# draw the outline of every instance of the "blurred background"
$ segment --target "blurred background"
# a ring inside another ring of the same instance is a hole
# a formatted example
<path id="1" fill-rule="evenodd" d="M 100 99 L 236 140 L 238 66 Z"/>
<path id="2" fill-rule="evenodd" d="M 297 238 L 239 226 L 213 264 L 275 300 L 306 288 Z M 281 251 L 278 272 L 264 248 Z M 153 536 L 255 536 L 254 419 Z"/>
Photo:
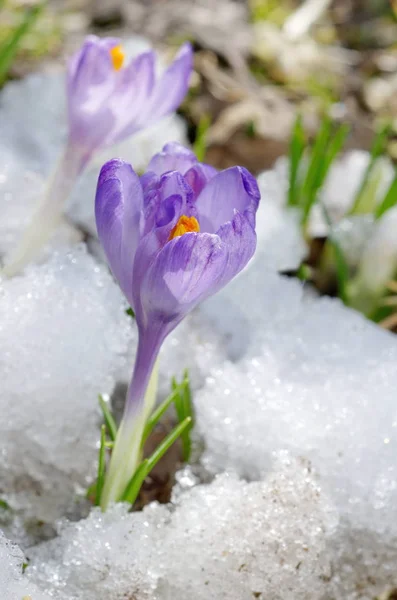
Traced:
<path id="1" fill-rule="evenodd" d="M 0 0 L 0 44 L 7 45 L 17 36 L 17 41 L 2 57 L 0 77 L 3 84 L 7 78 L 18 78 L 31 71 L 52 69 L 77 47 L 87 33 L 127 37 L 136 34 L 146 36 L 160 50 L 170 53 L 184 40 L 189 39 L 195 47 L 195 71 L 189 95 L 180 111 L 188 121 L 190 138 L 193 143 L 202 128 L 206 133 L 206 160 L 219 167 L 241 163 L 256 173 L 272 165 L 277 157 L 287 153 L 289 136 L 298 110 L 309 136 L 314 134 L 326 112 L 336 121 L 347 121 L 351 126 L 346 148 L 370 148 L 374 131 L 381 120 L 394 118 L 397 111 L 397 2 L 384 0 L 308 0 L 301 2 L 290 0 L 64 0 L 51 0 L 41 3 L 18 0 Z M 393 127 L 387 145 L 387 152 L 394 158 L 397 152 Z"/>

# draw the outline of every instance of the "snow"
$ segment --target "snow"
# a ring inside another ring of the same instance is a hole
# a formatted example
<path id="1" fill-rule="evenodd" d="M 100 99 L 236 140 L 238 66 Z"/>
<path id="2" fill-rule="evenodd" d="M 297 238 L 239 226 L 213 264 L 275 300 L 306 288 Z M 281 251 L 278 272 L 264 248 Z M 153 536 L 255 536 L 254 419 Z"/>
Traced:
<path id="1" fill-rule="evenodd" d="M 130 319 L 125 314 L 126 305 L 119 290 L 106 269 L 89 256 L 82 245 L 72 251 L 55 254 L 51 260 L 38 267 L 33 267 L 23 276 L 0 282 L 0 311 L 2 318 L 0 325 L 0 374 L 2 385 L 0 404 L 3 417 L 0 424 L 2 447 L 0 458 L 0 493 L 13 507 L 25 509 L 39 519 L 48 522 L 64 513 L 78 491 L 85 487 L 94 473 L 99 419 L 97 397 L 99 393 L 111 392 L 115 382 L 115 375 L 124 366 L 132 334 Z"/>
<path id="2" fill-rule="evenodd" d="M 326 536 L 333 532 L 336 522 L 335 514 L 307 464 L 284 455 L 278 459 L 274 470 L 264 482 L 246 483 L 232 476 L 222 475 L 209 485 L 202 485 L 180 492 L 169 506 L 152 504 L 141 513 L 128 514 L 123 506 L 115 506 L 104 515 L 95 510 L 87 520 L 74 524 L 64 524 L 57 539 L 42 545 L 32 552 L 28 573 L 33 582 L 40 584 L 56 600 L 85 600 L 94 596 L 98 600 L 120 600 L 124 598 L 155 600 L 184 600 L 189 597 L 198 600 L 249 600 L 262 597 L 293 599 L 307 598 L 308 588 L 313 597 L 319 597 L 324 589 L 324 581 L 329 577 L 331 565 L 326 553 Z"/>
<path id="3" fill-rule="evenodd" d="M 26 550 L 30 562 L 23 581 L 36 586 L 56 600 L 120 600 L 215 599 L 242 600 L 256 598 L 323 600 L 368 600 L 397 585 L 397 467 L 395 461 L 397 441 L 397 410 L 395 400 L 397 377 L 397 349 L 394 338 L 337 301 L 309 296 L 302 284 L 265 269 L 257 262 L 214 298 L 210 299 L 176 334 L 164 364 L 164 377 L 182 360 L 182 346 L 194 355 L 196 342 L 209 331 L 217 342 L 201 346 L 202 373 L 195 388 L 196 437 L 204 449 L 200 464 L 179 472 L 170 505 L 151 504 L 140 513 L 129 513 L 123 505 L 114 506 L 105 514 L 93 508 L 88 518 L 73 523 L 65 519 L 59 524 L 57 538 Z M 172 361 L 173 344 L 181 350 Z"/>
<path id="4" fill-rule="evenodd" d="M 203 307 L 220 335 L 229 342 L 229 362 L 213 370 L 205 388 L 196 397 L 197 427 L 205 443 L 204 464 L 214 473 L 230 469 L 251 480 L 263 477 L 271 466 L 273 451 L 288 449 L 294 454 L 312 462 L 320 475 L 330 497 L 342 514 L 356 526 L 375 527 L 397 535 L 397 466 L 394 459 L 397 449 L 397 409 L 395 398 L 397 379 L 397 348 L 394 337 L 366 320 L 359 314 L 344 307 L 338 300 L 308 298 L 301 283 L 269 273 L 261 276 L 259 266 L 245 274 Z M 216 318 L 222 306 L 222 319 Z"/>
<path id="5" fill-rule="evenodd" d="M 0 588 L 2 595 L 2 600 L 49 600 L 49 597 L 41 591 L 33 584 L 22 577 L 22 570 L 25 559 L 23 553 L 18 546 L 10 542 L 0 531 Z"/>
<path id="6" fill-rule="evenodd" d="M 285 159 L 281 159 L 276 162 L 274 169 L 262 173 L 258 178 L 258 183 L 261 194 L 261 201 L 257 215 L 257 230 L 258 244 L 257 251 L 252 264 L 259 261 L 265 266 L 283 272 L 296 270 L 309 252 L 300 232 L 299 213 L 293 210 L 286 211 L 285 207 L 288 185 L 288 164 Z"/>

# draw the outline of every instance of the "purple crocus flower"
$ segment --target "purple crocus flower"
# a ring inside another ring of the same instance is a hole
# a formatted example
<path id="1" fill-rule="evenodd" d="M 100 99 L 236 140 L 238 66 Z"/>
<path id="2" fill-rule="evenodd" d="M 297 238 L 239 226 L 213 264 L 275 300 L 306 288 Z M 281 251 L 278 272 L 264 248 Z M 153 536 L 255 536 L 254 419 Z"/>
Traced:
<path id="1" fill-rule="evenodd" d="M 95 153 L 135 133 L 174 111 L 181 103 L 187 91 L 192 67 L 192 47 L 187 43 L 182 46 L 172 63 L 159 78 L 155 76 L 156 58 L 154 51 L 144 52 L 124 66 L 124 53 L 119 41 L 114 38 L 101 39 L 95 36 L 88 36 L 82 47 L 69 61 L 67 72 L 67 96 L 69 132 L 66 147 L 48 189 L 18 247 L 8 260 L 2 274 L 9 276 L 14 275 L 33 259 L 59 223 L 65 203 L 76 180 Z"/>
<path id="2" fill-rule="evenodd" d="M 187 43 L 181 47 L 174 61 L 160 77 L 155 78 L 156 56 L 152 50 L 139 55 L 124 66 L 124 53 L 118 39 L 112 38 L 101 39 L 95 36 L 88 36 L 82 47 L 69 62 L 67 76 L 67 88 L 69 131 L 69 143 L 81 156 L 81 160 L 88 161 L 94 152 L 111 145 L 135 133 L 174 111 L 181 103 L 186 93 L 192 68 L 192 47 Z"/>
<path id="3" fill-rule="evenodd" d="M 124 416 L 113 453 L 103 494 L 103 508 L 111 501 L 119 500 L 136 467 L 142 430 L 149 410 L 144 398 L 159 350 L 165 338 L 197 304 L 224 286 L 243 269 L 254 253 L 256 245 L 255 218 L 260 196 L 255 179 L 243 167 L 235 167 L 219 172 L 210 166 L 198 162 L 193 153 L 176 143 L 170 143 L 152 159 L 145 174 L 140 178 L 128 163 L 115 159 L 104 165 L 99 176 L 95 206 L 98 235 L 113 273 L 135 313 L 139 336 L 139 340 L 134 371 L 128 394 Z"/>

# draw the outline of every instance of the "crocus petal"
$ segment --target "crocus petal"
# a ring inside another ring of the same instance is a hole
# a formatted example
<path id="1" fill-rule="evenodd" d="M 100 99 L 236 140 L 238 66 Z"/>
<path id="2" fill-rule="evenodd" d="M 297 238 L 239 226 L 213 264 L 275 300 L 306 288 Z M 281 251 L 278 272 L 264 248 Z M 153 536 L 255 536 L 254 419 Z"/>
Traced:
<path id="1" fill-rule="evenodd" d="M 157 82 L 151 98 L 149 99 L 142 117 L 147 125 L 172 112 L 181 104 L 187 92 L 188 88 L 189 80 L 193 65 L 193 51 L 190 43 L 185 43 L 180 49 L 174 61 Z"/>
<path id="2" fill-rule="evenodd" d="M 108 50 L 119 42 L 114 38 L 107 38 L 101 40 L 95 36 L 89 36 L 80 51 L 69 63 L 67 82 L 67 88 L 69 123 L 69 135 L 71 144 L 89 159 L 94 150 L 104 146 L 109 134 L 116 126 L 116 115 L 108 100 L 114 92 L 116 80 L 115 73 Z"/>
<path id="3" fill-rule="evenodd" d="M 140 283 L 140 292 L 142 312 L 140 316 L 144 327 L 156 323 L 162 323 L 166 329 L 170 330 L 199 302 L 213 293 L 214 288 L 221 276 L 227 262 L 227 252 L 218 235 L 208 234 L 187 233 L 168 242 L 157 255 Z"/>
<path id="4" fill-rule="evenodd" d="M 118 159 L 114 159 L 105 164 L 100 173 L 97 189 L 95 205 L 95 212 L 98 235 L 106 255 L 110 268 L 131 305 L 133 305 L 132 282 L 133 261 L 140 237 L 140 231 L 143 208 L 143 194 L 139 178 L 128 163 Z"/>
<path id="5" fill-rule="evenodd" d="M 224 286 L 245 267 L 254 254 L 257 240 L 256 233 L 249 220 L 246 215 L 236 212 L 234 218 L 229 222 L 221 226 L 217 232 L 217 234 L 225 246 L 228 250 L 228 255 L 227 262 L 220 278 L 217 284 L 219 289 Z"/>
<path id="6" fill-rule="evenodd" d="M 192 167 L 198 163 L 197 159 L 194 153 L 177 142 L 170 142 L 163 147 L 162 151 L 154 155 L 147 168 L 147 172 L 152 172 L 159 176 L 168 171 L 178 171 L 182 174 L 184 174 Z"/>
<path id="7" fill-rule="evenodd" d="M 193 192 L 181 174 L 175 171 L 164 173 L 160 178 L 156 177 L 149 182 L 144 188 L 145 194 L 145 222 L 143 234 L 144 235 L 154 228 L 161 227 L 169 224 L 168 236 L 175 223 L 167 216 L 170 212 L 169 203 L 168 199 L 171 197 L 176 197 L 180 198 L 179 212 L 176 217 L 176 219 L 183 214 L 191 215 L 194 211 L 193 200 Z"/>
<path id="8" fill-rule="evenodd" d="M 114 94 L 109 98 L 109 103 L 112 110 L 116 117 L 116 123 L 109 137 L 106 141 L 106 145 L 110 145 L 125 138 L 146 126 L 146 121 L 141 117 L 145 111 L 148 100 L 153 92 L 155 81 L 155 54 L 152 50 L 139 55 L 125 68 L 121 70 L 114 90 Z"/>
<path id="9" fill-rule="evenodd" d="M 255 214 L 260 198 L 260 193 L 255 179 L 244 167 L 232 167 L 215 175 L 207 184 L 199 195 L 196 201 L 196 206 L 199 216 L 199 220 L 202 231 L 206 231 L 211 233 L 215 232 L 224 224 L 233 219 L 235 210 L 245 215 L 254 227 L 255 223 Z"/>
<path id="10" fill-rule="evenodd" d="M 214 167 L 202 163 L 195 165 L 188 170 L 185 174 L 185 179 L 190 186 L 193 190 L 196 199 L 205 186 L 218 172 Z"/>
<path id="11" fill-rule="evenodd" d="M 118 44 L 118 40 L 114 38 L 106 38 L 102 41 L 96 36 L 91 35 L 87 37 L 82 47 L 71 59 L 68 64 L 67 79 L 69 99 L 78 104 L 82 97 L 85 99 L 91 86 L 97 87 L 112 79 L 108 76 L 113 74 L 113 67 L 109 51 L 113 47 Z"/>

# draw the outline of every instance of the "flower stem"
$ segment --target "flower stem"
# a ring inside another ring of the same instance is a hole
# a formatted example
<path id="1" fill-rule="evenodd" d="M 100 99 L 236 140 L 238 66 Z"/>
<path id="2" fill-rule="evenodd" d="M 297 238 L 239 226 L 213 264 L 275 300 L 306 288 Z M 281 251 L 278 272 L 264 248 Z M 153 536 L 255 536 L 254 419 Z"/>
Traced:
<path id="1" fill-rule="evenodd" d="M 49 182 L 44 196 L 38 205 L 29 225 L 25 231 L 21 240 L 6 262 L 1 274 L 8 277 L 18 274 L 27 264 L 36 259 L 41 249 L 48 241 L 61 220 L 64 206 L 77 178 L 84 168 L 86 161 L 77 148 L 68 143 Z"/>
<path id="2" fill-rule="evenodd" d="M 126 488 L 138 465 L 140 458 L 142 435 L 147 421 L 154 407 L 157 393 L 158 367 L 157 357 L 162 341 L 154 336 L 148 336 L 144 334 L 140 335 L 133 376 L 128 391 L 126 404 L 123 417 L 119 427 L 106 476 L 101 501 L 101 507 L 103 512 L 111 502 L 121 501 Z"/>

